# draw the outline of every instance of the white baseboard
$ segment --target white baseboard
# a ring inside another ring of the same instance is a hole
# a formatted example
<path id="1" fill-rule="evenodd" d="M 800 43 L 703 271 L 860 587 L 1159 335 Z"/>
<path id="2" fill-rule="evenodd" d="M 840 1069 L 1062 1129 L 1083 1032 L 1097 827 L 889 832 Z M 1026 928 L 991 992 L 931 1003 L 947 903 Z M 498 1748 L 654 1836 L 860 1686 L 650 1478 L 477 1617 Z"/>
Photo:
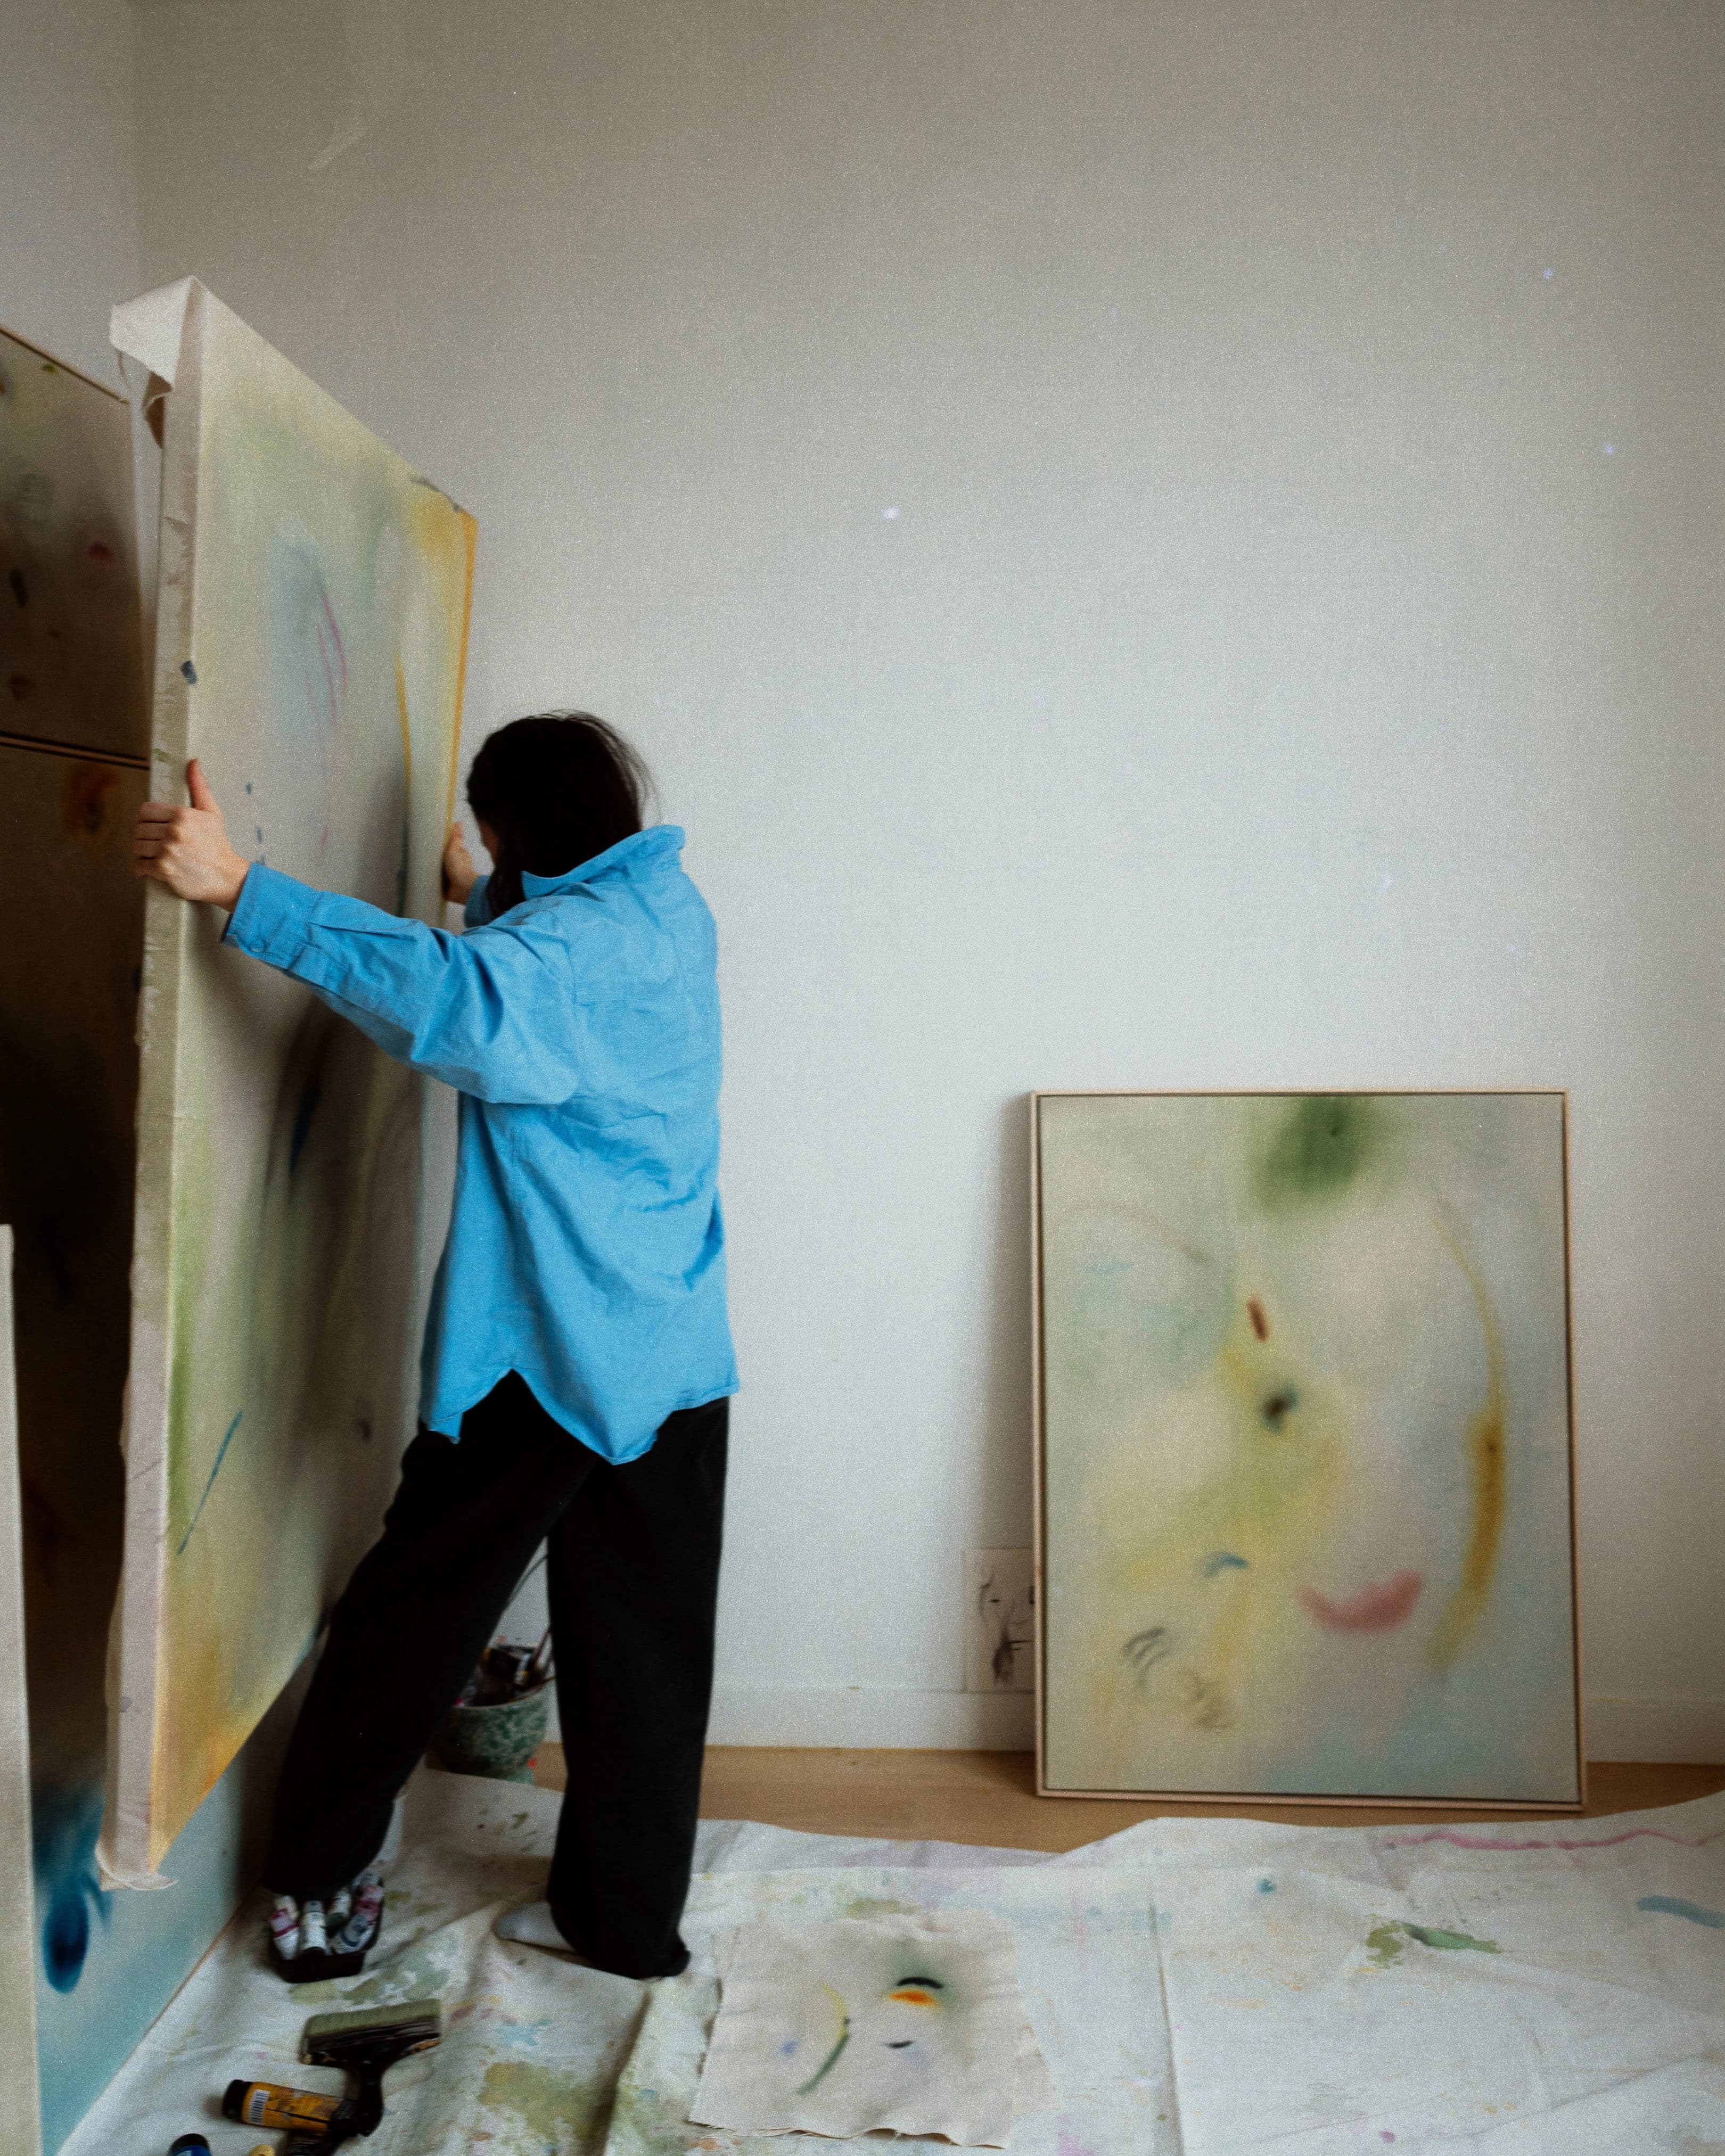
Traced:
<path id="1" fill-rule="evenodd" d="M 1725 1764 L 1725 1699 L 1631 1699 L 1600 1697 L 1587 1701 L 1585 1724 L 1586 1748 L 1589 1758 L 1598 1760 Z"/>
<path id="2" fill-rule="evenodd" d="M 721 1686 L 716 1689 L 708 1742 L 719 1745 L 821 1748 L 1027 1750 L 1034 1749 L 1034 1699 L 1029 1693 L 977 1694 L 880 1687 L 788 1688 Z"/>
<path id="3" fill-rule="evenodd" d="M 709 1742 L 721 1745 L 858 1748 L 1034 1750 L 1034 1702 L 1031 1694 L 975 1694 L 881 1687 L 792 1688 L 721 1686 L 715 1691 Z M 1587 1702 L 1586 1738 L 1590 1759 L 1725 1764 L 1725 1700 L 1594 1698 Z M 560 1734 L 553 1715 L 551 1737 Z"/>

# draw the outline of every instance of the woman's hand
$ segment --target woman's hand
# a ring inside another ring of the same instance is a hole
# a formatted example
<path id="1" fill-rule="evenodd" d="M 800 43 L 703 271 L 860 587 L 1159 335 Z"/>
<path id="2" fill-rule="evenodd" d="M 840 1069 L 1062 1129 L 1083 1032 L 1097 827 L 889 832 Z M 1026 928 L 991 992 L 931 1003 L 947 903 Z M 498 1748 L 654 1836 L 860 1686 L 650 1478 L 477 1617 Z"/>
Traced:
<path id="1" fill-rule="evenodd" d="M 449 903 L 465 906 L 479 875 L 459 822 L 451 824 L 442 857 L 442 880 L 444 899 Z"/>
<path id="2" fill-rule="evenodd" d="M 188 764 L 187 776 L 190 807 L 149 801 L 141 806 L 134 837 L 135 874 L 162 881 L 181 899 L 216 905 L 231 911 L 237 902 L 250 865 L 229 845 L 222 812 L 195 758 Z"/>

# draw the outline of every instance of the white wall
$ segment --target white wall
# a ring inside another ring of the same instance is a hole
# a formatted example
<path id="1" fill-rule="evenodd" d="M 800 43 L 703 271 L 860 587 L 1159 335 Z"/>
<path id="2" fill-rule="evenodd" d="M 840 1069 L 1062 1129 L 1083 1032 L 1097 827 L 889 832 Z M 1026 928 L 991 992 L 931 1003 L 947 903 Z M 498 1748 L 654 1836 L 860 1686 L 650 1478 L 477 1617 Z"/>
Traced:
<path id="1" fill-rule="evenodd" d="M 0 0 L 0 325 L 116 388 L 122 385 L 107 341 L 108 312 L 116 298 L 136 288 L 139 265 L 136 119 L 133 78 L 134 18 L 125 0 Z"/>
<path id="2" fill-rule="evenodd" d="M 960 1551 L 1029 1539 L 1024 1091 L 1035 1086 L 1567 1085 L 1574 1089 L 1577 1348 L 1588 1666 L 1598 1756 L 1725 1757 L 1718 930 L 1723 13 L 1660 0 L 1580 5 L 1213 0 L 177 0 L 141 16 L 145 279 L 192 271 L 477 512 L 481 527 L 471 732 L 547 701 L 587 702 L 642 741 L 721 926 L 728 1020 L 727 1192 L 741 1361 L 718 1735 L 736 1741 L 1005 1743 L 1024 1729 L 1020 1705 L 962 1697 Z"/>

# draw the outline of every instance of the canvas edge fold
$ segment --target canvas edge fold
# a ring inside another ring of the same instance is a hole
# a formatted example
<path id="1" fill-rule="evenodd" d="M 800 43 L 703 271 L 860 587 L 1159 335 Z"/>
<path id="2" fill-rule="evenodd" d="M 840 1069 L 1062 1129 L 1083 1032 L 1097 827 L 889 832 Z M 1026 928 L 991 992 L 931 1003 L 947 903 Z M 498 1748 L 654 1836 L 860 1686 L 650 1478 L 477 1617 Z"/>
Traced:
<path id="1" fill-rule="evenodd" d="M 97 1856 L 105 1886 L 141 1889 L 167 1886 L 158 1866 L 172 1840 L 161 1837 L 153 1774 L 162 1702 L 158 1630 L 165 1564 L 168 1491 L 167 1425 L 172 1378 L 172 1199 L 178 1136 L 178 999 L 187 940 L 194 927 L 190 911 L 154 886 L 147 889 L 138 1033 L 140 1054 L 131 1348 L 121 1444 L 126 1462 L 126 1516 L 121 1581 L 110 1649 L 108 1793 Z M 203 345 L 208 297 L 196 280 L 186 280 L 172 391 L 166 400 L 160 498 L 151 778 L 173 788 L 182 781 L 189 725 L 189 689 L 176 656 L 185 649 L 193 614 Z M 148 353 L 141 357 L 162 380 L 168 378 Z"/>
<path id="2" fill-rule="evenodd" d="M 1029 1162 L 1031 1331 L 1030 1352 L 1032 1458 L 1032 1579 L 1034 1603 L 1033 1677 L 1035 1791 L 1040 1797 L 1055 1794 L 1047 1786 L 1045 1748 L 1045 1632 L 1047 1599 L 1045 1589 L 1045 1502 L 1044 1481 L 1045 1462 L 1043 1369 L 1043 1316 L 1040 1152 L 1040 1092 L 1028 1095 Z"/>
<path id="3" fill-rule="evenodd" d="M 0 2116 L 6 2119 L 7 2144 L 23 2156 L 41 2156 L 41 2111 L 36 2020 L 33 1871 L 23 1565 L 23 1562 L 13 1304 L 13 1235 L 10 1226 L 0 1225 L 0 1841 L 11 1860 L 0 1871 Z"/>
<path id="4" fill-rule="evenodd" d="M 1583 1629 L 1582 1625 L 1574 1296 L 1573 1198 L 1571 1177 L 1570 1094 L 1567 1086 L 1559 1092 L 1559 1135 L 1563 1225 L 1564 1311 L 1571 1630 L 1575 1725 L 1577 1811 L 1584 1811 L 1588 1802 L 1588 1761 Z"/>

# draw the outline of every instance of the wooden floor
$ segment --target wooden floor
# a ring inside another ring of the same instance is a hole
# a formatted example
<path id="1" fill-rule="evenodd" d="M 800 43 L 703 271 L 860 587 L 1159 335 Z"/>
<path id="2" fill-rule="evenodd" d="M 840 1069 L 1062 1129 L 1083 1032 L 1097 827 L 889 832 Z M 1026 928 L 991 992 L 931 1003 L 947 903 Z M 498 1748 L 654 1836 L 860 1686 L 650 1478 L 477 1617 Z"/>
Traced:
<path id="1" fill-rule="evenodd" d="M 753 1820 L 814 1832 L 900 1840 L 928 1840 L 1062 1852 L 1153 1817 L 1254 1818 L 1301 1825 L 1356 1825 L 1526 1817 L 1460 1808 L 1413 1810 L 1362 1804 L 1173 1804 L 1035 1796 L 1033 1755 L 1019 1752 L 753 1748 L 722 1747 L 707 1752 L 701 1807 L 703 1817 Z M 1594 1763 L 1589 1768 L 1588 1816 L 1596 1817 L 1684 1801 L 1725 1789 L 1725 1766 Z M 548 1742 L 540 1748 L 535 1776 L 542 1786 L 561 1789 L 567 1781 L 562 1747 Z"/>

